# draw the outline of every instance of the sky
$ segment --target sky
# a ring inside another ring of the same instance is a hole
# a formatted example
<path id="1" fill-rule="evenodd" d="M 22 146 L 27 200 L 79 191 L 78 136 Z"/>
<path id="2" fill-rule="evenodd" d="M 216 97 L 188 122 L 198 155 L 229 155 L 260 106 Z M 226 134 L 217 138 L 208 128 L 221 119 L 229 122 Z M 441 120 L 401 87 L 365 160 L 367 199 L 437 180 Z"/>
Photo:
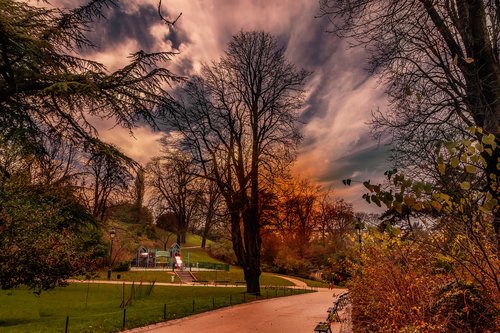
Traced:
<path id="1" fill-rule="evenodd" d="M 319 17 L 318 1 L 312 0 L 162 0 L 162 14 L 172 20 L 182 13 L 174 27 L 167 26 L 160 20 L 157 12 L 158 0 L 127 0 L 120 3 L 119 7 L 107 10 L 105 19 L 100 21 L 89 35 L 98 48 L 85 51 L 85 56 L 101 62 L 111 71 L 127 64 L 127 56 L 136 51 L 171 51 L 179 53 L 165 66 L 178 75 L 189 76 L 197 73 L 202 64 L 219 60 L 232 36 L 240 31 L 262 30 L 273 34 L 286 48 L 286 58 L 298 67 L 313 72 L 306 86 L 307 98 L 301 114 L 303 139 L 294 168 L 296 174 L 316 180 L 323 185 L 333 187 L 335 194 L 354 204 L 355 210 L 369 212 L 380 211 L 373 205 L 367 205 L 360 196 L 365 192 L 361 183 L 355 182 L 349 188 L 342 185 L 342 179 L 380 181 L 385 170 L 389 168 L 387 161 L 389 147 L 371 138 L 369 124 L 372 111 L 386 108 L 387 104 L 380 78 L 372 76 L 365 70 L 367 53 L 361 48 L 350 48 L 347 41 L 339 39 L 327 31 L 329 27 L 328 20 Z M 118 146 L 133 158 L 144 164 L 152 157 L 160 154 L 160 140 L 166 133 L 154 132 L 148 127 L 137 127 L 132 137 L 127 130 L 115 127 L 108 121 L 96 121 L 96 126 L 103 139 Z M 52 4 L 61 7 L 71 8 L 87 1 L 81 0 L 52 0 Z"/>

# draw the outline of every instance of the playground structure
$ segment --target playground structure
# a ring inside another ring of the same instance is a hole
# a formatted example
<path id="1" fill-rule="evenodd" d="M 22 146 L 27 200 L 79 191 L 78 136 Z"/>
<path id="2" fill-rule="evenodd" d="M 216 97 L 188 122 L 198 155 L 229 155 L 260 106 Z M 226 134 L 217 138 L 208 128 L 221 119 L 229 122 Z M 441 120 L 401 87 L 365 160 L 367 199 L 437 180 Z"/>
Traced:
<path id="1" fill-rule="evenodd" d="M 157 268 L 161 267 L 166 268 L 170 268 L 172 269 L 177 268 L 182 270 L 184 267 L 180 253 L 180 245 L 175 242 L 169 249 L 165 250 L 150 249 L 142 246 L 138 248 L 136 254 L 135 267 L 152 268 Z"/>
<path id="2" fill-rule="evenodd" d="M 225 263 L 203 262 L 191 262 L 189 259 L 189 251 L 187 251 L 187 262 L 184 262 L 181 253 L 181 248 L 179 244 L 175 243 L 168 250 L 162 250 L 152 249 L 142 246 L 137 249 L 133 267 L 137 269 L 168 269 L 181 271 L 188 270 L 190 271 L 195 270 L 222 271 L 229 271 L 230 265 Z"/>

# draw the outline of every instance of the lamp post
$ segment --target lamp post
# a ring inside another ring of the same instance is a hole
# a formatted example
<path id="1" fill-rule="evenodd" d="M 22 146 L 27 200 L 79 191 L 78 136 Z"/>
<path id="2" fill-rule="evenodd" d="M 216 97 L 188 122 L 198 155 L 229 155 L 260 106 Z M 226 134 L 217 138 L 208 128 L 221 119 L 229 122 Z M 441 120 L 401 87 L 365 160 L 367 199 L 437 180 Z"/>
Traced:
<path id="1" fill-rule="evenodd" d="M 361 252 L 362 246 L 362 237 L 361 230 L 364 229 L 364 223 L 362 222 L 360 216 L 359 218 L 358 216 L 357 221 L 355 224 L 355 228 L 357 231 L 358 237 L 358 241 L 360 249 Z"/>
<path id="2" fill-rule="evenodd" d="M 110 246 L 109 263 L 108 273 L 107 275 L 109 281 L 111 279 L 112 267 L 112 263 L 113 245 L 113 241 L 116 235 L 116 232 L 114 228 L 112 228 L 109 235 L 110 237 Z"/>

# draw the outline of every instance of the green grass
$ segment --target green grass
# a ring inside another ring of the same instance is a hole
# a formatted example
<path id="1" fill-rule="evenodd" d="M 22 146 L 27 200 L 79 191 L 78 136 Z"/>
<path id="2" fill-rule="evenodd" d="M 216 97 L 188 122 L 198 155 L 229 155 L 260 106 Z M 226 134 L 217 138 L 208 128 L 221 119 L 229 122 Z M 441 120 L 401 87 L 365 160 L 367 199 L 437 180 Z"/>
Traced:
<path id="1" fill-rule="evenodd" d="M 311 287 L 328 288 L 328 283 L 327 283 L 320 281 L 312 280 L 299 277 L 291 276 L 289 276 L 295 279 L 299 280 L 306 283 L 307 285 L 307 286 Z"/>
<path id="2" fill-rule="evenodd" d="M 189 233 L 186 236 L 186 244 L 182 245 L 183 246 L 189 247 L 192 246 L 201 246 L 202 238 L 201 236 Z M 207 248 L 212 242 L 212 241 L 207 239 L 206 244 Z"/>
<path id="3" fill-rule="evenodd" d="M 192 272 L 197 278 L 199 280 L 215 281 L 216 280 L 227 280 L 233 283 L 236 281 L 244 281 L 244 275 L 243 270 L 239 267 L 231 266 L 229 272 L 223 271 L 208 271 Z M 293 286 L 293 283 L 285 279 L 272 275 L 268 273 L 262 273 L 260 279 L 261 285 L 266 286 Z"/>
<path id="4" fill-rule="evenodd" d="M 35 296 L 29 291 L 25 289 L 20 289 L 9 291 L 0 291 L 0 332 L 63 332 L 65 327 L 66 316 L 69 316 L 69 332 L 116 332 L 122 329 L 123 310 L 120 306 L 123 295 L 122 285 L 89 284 L 72 284 L 65 288 L 58 288 L 50 292 L 43 292 L 40 297 Z M 256 299 L 254 295 L 244 295 L 244 288 L 186 287 L 175 287 L 155 286 L 150 296 L 134 299 L 126 310 L 126 327 L 131 328 L 163 321 L 163 308 L 166 303 L 167 320 L 181 317 L 193 314 L 193 299 L 195 303 L 195 314 L 213 309 Z M 263 291 L 261 298 L 289 295 L 293 293 L 302 293 L 302 290 L 270 289 Z M 125 285 L 125 299 L 129 298 L 131 291 L 131 285 Z M 145 295 L 145 286 L 140 292 L 136 286 L 136 296 Z M 87 287 L 89 292 L 87 297 Z"/>
<path id="5" fill-rule="evenodd" d="M 180 281 L 176 275 L 172 275 L 170 270 L 160 271 L 155 271 L 152 270 L 148 271 L 139 271 L 117 272 L 112 272 L 112 276 L 111 280 L 116 281 L 134 281 L 138 282 L 142 281 L 147 282 L 151 281 L 171 283 L 172 282 L 171 277 L 174 276 L 174 283 L 179 283 Z M 233 283 L 236 281 L 244 281 L 244 277 L 243 270 L 239 267 L 235 266 L 231 266 L 229 272 L 223 271 L 206 271 L 192 272 L 197 278 L 199 280 L 206 280 L 211 282 L 217 280 L 227 280 Z M 261 285 L 284 286 L 293 286 L 293 283 L 285 279 L 266 273 L 262 273 L 260 281 Z M 107 280 L 107 271 L 100 271 L 96 279 Z M 116 279 L 118 274 L 120 274 L 120 280 Z"/>
<path id="6" fill-rule="evenodd" d="M 111 280 L 118 281 L 117 276 L 119 273 L 121 281 L 132 281 L 141 282 L 139 281 L 149 282 L 153 281 L 160 282 L 164 282 L 168 283 L 172 282 L 171 277 L 174 276 L 174 283 L 178 283 L 180 282 L 178 278 L 175 274 L 172 274 L 171 270 L 167 269 L 163 271 L 138 271 L 116 272 L 112 272 L 112 276 Z M 100 271 L 95 279 L 102 280 L 107 280 L 107 271 Z"/>
<path id="7" fill-rule="evenodd" d="M 181 248 L 181 254 L 183 262 L 187 265 L 188 263 L 188 251 L 189 253 L 189 260 L 191 263 L 202 262 L 219 263 L 223 263 L 223 262 L 214 258 L 210 257 L 207 250 L 199 248 L 193 248 L 189 249 Z"/>

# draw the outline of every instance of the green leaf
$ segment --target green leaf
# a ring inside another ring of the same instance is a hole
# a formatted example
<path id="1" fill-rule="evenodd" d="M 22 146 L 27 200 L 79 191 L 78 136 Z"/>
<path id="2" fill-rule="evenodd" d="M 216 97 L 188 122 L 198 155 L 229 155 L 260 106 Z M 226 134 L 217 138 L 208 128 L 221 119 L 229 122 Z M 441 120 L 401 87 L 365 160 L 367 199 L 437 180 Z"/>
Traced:
<path id="1" fill-rule="evenodd" d="M 446 148 L 450 151 L 451 150 L 457 146 L 457 143 L 452 141 L 448 141 L 450 142 L 445 142 L 444 144 Z"/>
<path id="2" fill-rule="evenodd" d="M 486 201 L 484 205 L 485 208 L 490 211 L 494 209 L 498 204 L 498 200 L 496 199 L 492 199 L 487 201 Z"/>
<path id="3" fill-rule="evenodd" d="M 495 142 L 495 138 L 493 134 L 487 134 L 489 135 L 484 135 L 481 140 L 483 144 L 491 145 Z"/>
<path id="4" fill-rule="evenodd" d="M 431 204 L 434 209 L 438 212 L 441 212 L 442 208 L 442 204 L 437 201 L 432 201 Z"/>
<path id="5" fill-rule="evenodd" d="M 463 182 L 461 182 L 460 185 L 461 189 L 465 190 L 469 190 L 471 186 L 469 182 L 465 181 Z"/>
<path id="6" fill-rule="evenodd" d="M 379 199 L 376 195 L 372 195 L 371 197 L 371 201 L 375 203 L 378 207 L 381 207 L 381 203 Z"/>
<path id="7" fill-rule="evenodd" d="M 465 168 L 466 172 L 469 173 L 474 174 L 476 173 L 476 169 L 475 166 L 471 165 L 467 165 Z"/>
<path id="8" fill-rule="evenodd" d="M 446 170 L 446 165 L 443 163 L 439 163 L 438 166 L 439 173 L 442 175 L 444 175 Z"/>
<path id="9" fill-rule="evenodd" d="M 402 207 L 400 203 L 398 202 L 394 202 L 393 204 L 393 208 L 400 214 L 402 214 Z"/>
<path id="10" fill-rule="evenodd" d="M 459 159 L 455 157 L 452 157 L 450 162 L 451 166 L 451 167 L 456 168 L 457 168 L 457 167 L 459 164 Z"/>

